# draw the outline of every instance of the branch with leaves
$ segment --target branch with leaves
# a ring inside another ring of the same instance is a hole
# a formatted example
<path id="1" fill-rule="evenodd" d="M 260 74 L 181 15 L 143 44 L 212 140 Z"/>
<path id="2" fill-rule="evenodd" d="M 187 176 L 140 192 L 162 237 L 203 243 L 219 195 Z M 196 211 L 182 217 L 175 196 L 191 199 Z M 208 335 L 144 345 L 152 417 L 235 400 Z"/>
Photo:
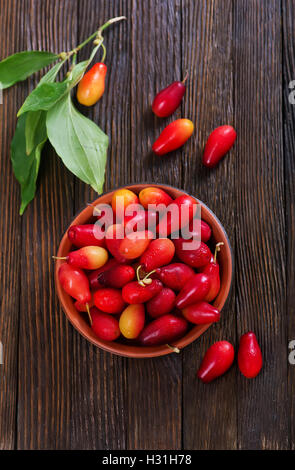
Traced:
<path id="1" fill-rule="evenodd" d="M 12 55 L 0 62 L 0 89 L 6 89 L 18 82 L 24 80 L 34 73 L 58 61 L 42 78 L 35 89 L 28 96 L 18 112 L 18 120 L 15 133 L 11 145 L 11 159 L 15 176 L 21 185 L 21 201 L 20 214 L 23 214 L 27 206 L 35 196 L 37 179 L 39 170 L 42 149 L 48 138 L 65 165 L 73 174 L 92 187 L 96 192 L 101 193 L 103 188 L 108 145 L 108 137 L 95 123 L 84 116 L 74 107 L 71 97 L 71 91 L 78 84 L 101 46 L 105 57 L 104 39 L 102 33 L 110 25 L 126 17 L 117 17 L 109 20 L 83 42 L 71 51 L 57 54 L 43 51 L 24 51 Z M 77 55 L 80 50 L 93 39 L 94 47 L 88 60 L 76 63 Z M 69 63 L 69 69 L 62 81 L 56 81 L 60 69 L 65 63 Z"/>

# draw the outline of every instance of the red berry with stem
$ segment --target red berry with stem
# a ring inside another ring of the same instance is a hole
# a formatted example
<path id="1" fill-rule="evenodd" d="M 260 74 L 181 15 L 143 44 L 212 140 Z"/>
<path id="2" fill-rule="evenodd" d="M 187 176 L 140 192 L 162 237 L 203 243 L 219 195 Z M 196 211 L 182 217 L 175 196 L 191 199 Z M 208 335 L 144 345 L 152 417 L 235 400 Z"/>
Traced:
<path id="1" fill-rule="evenodd" d="M 209 276 L 210 282 L 210 286 L 209 291 L 204 299 L 208 302 L 210 302 L 215 299 L 220 289 L 220 282 L 219 265 L 217 262 L 217 254 L 220 250 L 221 246 L 225 243 L 221 242 L 220 242 L 216 244 L 214 256 L 212 261 L 209 262 L 202 271 L 205 274 Z"/>
<path id="2" fill-rule="evenodd" d="M 180 105 L 186 89 L 185 83 L 187 76 L 186 76 L 183 81 L 176 81 L 170 84 L 170 85 L 163 89 L 156 95 L 152 104 L 152 111 L 159 117 L 167 117 L 171 115 Z"/>
<path id="3" fill-rule="evenodd" d="M 197 325 L 218 322 L 220 318 L 220 314 L 219 310 L 207 302 L 201 301 L 190 305 L 182 310 L 183 316 L 190 322 Z"/>
<path id="4" fill-rule="evenodd" d="M 255 378 L 259 373 L 262 367 L 263 363 L 262 354 L 255 334 L 251 331 L 241 336 L 239 348 L 238 353 L 238 365 L 241 372 L 246 378 Z"/>
<path id="5" fill-rule="evenodd" d="M 124 299 L 123 301 L 121 290 L 113 288 L 101 288 L 93 294 L 94 303 L 96 307 L 106 313 L 113 314 L 117 314 L 121 313 L 124 308 L 125 304 Z"/>
<path id="6" fill-rule="evenodd" d="M 170 239 L 166 238 L 158 238 L 160 239 L 153 240 L 150 244 L 146 250 L 142 255 L 140 259 L 140 263 L 142 264 L 144 270 L 148 272 L 160 267 L 166 265 L 170 263 L 174 256 L 175 251 L 175 247 L 173 243 Z"/>
<path id="7" fill-rule="evenodd" d="M 107 250 L 101 247 L 95 246 L 86 246 L 88 247 L 83 247 L 78 250 L 70 252 L 66 257 L 52 257 L 55 259 L 63 259 L 67 261 L 69 265 L 79 268 L 88 270 L 97 269 L 105 265 L 108 259 L 108 254 Z"/>
<path id="8" fill-rule="evenodd" d="M 146 302 L 159 293 L 163 289 L 163 284 L 159 280 L 150 278 L 151 273 L 147 274 L 143 279 L 140 280 L 139 273 L 141 266 L 138 266 L 137 271 L 137 280 L 129 283 L 124 286 L 122 290 L 122 296 L 125 302 L 131 304 L 137 304 Z"/>
<path id="9" fill-rule="evenodd" d="M 92 320 L 92 325 L 91 327 L 96 336 L 103 340 L 108 341 L 115 341 L 120 335 L 119 323 L 117 319 L 113 316 L 105 313 L 99 310 L 95 307 L 90 309 L 90 313 Z"/>
<path id="10" fill-rule="evenodd" d="M 180 291 L 191 277 L 195 276 L 195 271 L 189 266 L 183 263 L 173 263 L 156 269 L 156 276 L 162 281 L 164 285 L 176 291 Z"/>
<path id="11" fill-rule="evenodd" d="M 236 139 L 236 131 L 232 126 L 228 125 L 223 125 L 213 130 L 208 139 L 204 150 L 203 157 L 203 164 L 210 168 L 215 167 L 221 159 L 230 149 L 233 145 Z"/>
<path id="12" fill-rule="evenodd" d="M 218 377 L 224 374 L 231 366 L 233 362 L 234 358 L 234 349 L 232 345 L 227 341 L 218 341 L 211 346 L 206 352 L 199 369 L 197 375 L 202 381 L 204 383 L 208 383 L 212 381 Z"/>
<path id="13" fill-rule="evenodd" d="M 148 313 L 152 318 L 156 318 L 168 313 L 171 312 L 174 307 L 176 296 L 173 290 L 167 287 L 163 287 L 163 289 L 159 293 L 146 303 L 146 308 Z"/>

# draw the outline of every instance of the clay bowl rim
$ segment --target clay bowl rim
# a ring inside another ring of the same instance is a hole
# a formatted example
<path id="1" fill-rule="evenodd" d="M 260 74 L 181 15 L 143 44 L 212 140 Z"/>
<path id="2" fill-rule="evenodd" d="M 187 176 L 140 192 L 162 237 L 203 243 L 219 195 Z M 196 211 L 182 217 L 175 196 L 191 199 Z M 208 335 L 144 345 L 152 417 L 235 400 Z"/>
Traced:
<path id="1" fill-rule="evenodd" d="M 62 261 L 57 260 L 55 267 L 55 281 L 56 291 L 63 310 L 67 318 L 75 329 L 87 340 L 94 345 L 104 350 L 119 356 L 135 358 L 147 358 L 163 356 L 173 353 L 172 349 L 165 345 L 161 346 L 147 347 L 130 345 L 117 342 L 110 342 L 104 341 L 96 337 L 87 323 L 75 309 L 73 300 L 61 287 L 57 274 Z M 129 189 L 138 192 L 138 188 L 142 189 L 145 187 L 158 187 L 171 193 L 175 191 L 180 194 L 191 195 L 183 190 L 170 185 L 155 183 L 132 183 L 105 192 L 92 202 L 76 213 L 74 218 L 64 234 L 59 245 L 57 256 L 60 257 L 65 256 L 69 250 L 65 250 L 65 245 L 71 245 L 68 239 L 67 234 L 68 229 L 73 225 L 87 222 L 91 216 L 91 206 L 95 206 L 103 197 L 110 196 L 118 189 Z M 225 244 L 222 249 L 227 253 L 224 255 L 228 262 L 228 276 L 229 278 L 213 303 L 221 311 L 230 295 L 233 277 L 233 261 L 232 250 L 228 236 L 223 226 L 218 218 L 204 202 L 192 195 L 205 211 L 204 221 L 208 215 L 211 219 L 210 223 L 213 233 L 217 226 L 220 233 L 222 233 Z M 185 336 L 172 344 L 181 350 L 186 346 L 190 344 L 203 334 L 213 323 L 192 327 Z M 80 220 L 84 211 L 87 215 L 84 220 Z"/>

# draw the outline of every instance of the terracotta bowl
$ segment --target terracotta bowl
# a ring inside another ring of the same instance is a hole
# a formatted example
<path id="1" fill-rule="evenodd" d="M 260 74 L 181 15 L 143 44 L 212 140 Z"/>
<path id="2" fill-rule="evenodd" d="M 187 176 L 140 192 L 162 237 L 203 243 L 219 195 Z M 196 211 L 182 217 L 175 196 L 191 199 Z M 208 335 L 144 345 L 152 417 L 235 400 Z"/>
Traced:
<path id="1" fill-rule="evenodd" d="M 94 334 L 87 321 L 87 317 L 80 313 L 75 309 L 73 300 L 62 288 L 58 279 L 57 273 L 62 261 L 57 260 L 55 270 L 55 280 L 57 293 L 63 309 L 67 317 L 72 324 L 85 338 L 96 346 L 115 354 L 128 357 L 141 358 L 147 358 L 166 355 L 174 352 L 168 346 L 144 347 L 121 343 L 119 340 L 115 342 L 109 342 L 101 340 Z M 233 265 L 231 247 L 226 232 L 218 219 L 210 209 L 201 201 L 195 198 L 201 205 L 201 218 L 208 223 L 212 230 L 212 237 L 213 243 L 219 242 L 223 242 L 224 245 L 218 255 L 218 260 L 220 265 L 221 281 L 221 286 L 220 291 L 213 304 L 220 310 L 223 308 L 230 291 L 233 273 Z M 81 211 L 72 222 L 71 225 L 84 224 L 91 220 L 93 213 L 93 206 L 99 203 L 110 204 L 114 190 L 102 195 L 90 205 Z M 192 327 L 183 338 L 173 343 L 177 348 L 181 349 L 194 341 L 208 329 L 210 324 Z M 170 186 L 158 184 L 135 184 L 126 186 L 126 188 L 130 189 L 138 194 L 143 188 L 151 186 L 158 186 L 167 192 L 171 197 L 176 198 L 186 192 Z M 73 249 L 66 232 L 61 241 L 57 255 L 61 257 L 65 256 Z"/>

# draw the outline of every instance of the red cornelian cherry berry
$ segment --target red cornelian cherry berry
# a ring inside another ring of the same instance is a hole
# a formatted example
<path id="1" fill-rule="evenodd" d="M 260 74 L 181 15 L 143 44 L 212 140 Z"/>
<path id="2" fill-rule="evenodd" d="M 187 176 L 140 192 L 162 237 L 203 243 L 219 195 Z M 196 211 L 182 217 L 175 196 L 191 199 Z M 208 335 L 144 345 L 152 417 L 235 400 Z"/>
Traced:
<path id="1" fill-rule="evenodd" d="M 161 291 L 155 296 L 146 303 L 146 308 L 148 313 L 152 318 L 156 318 L 168 313 L 172 311 L 174 307 L 176 296 L 173 290 L 167 287 L 163 287 Z"/>
<path id="2" fill-rule="evenodd" d="M 95 307 L 90 309 L 90 314 L 92 319 L 92 323 L 91 327 L 96 336 L 105 341 L 114 341 L 119 338 L 120 334 L 119 323 L 117 319 L 113 316 L 99 310 Z"/>
<path id="3" fill-rule="evenodd" d="M 151 281 L 149 284 L 141 284 L 137 281 L 133 281 L 125 285 L 122 290 L 122 295 L 123 299 L 126 303 L 133 304 L 145 303 L 146 302 L 156 295 L 162 290 L 163 284 L 158 280 L 153 280 L 149 278 L 148 280 Z"/>
<path id="4" fill-rule="evenodd" d="M 201 301 L 194 304 L 192 304 L 182 310 L 183 316 L 190 322 L 197 325 L 218 322 L 220 318 L 220 314 L 219 310 L 207 302 Z"/>
<path id="5" fill-rule="evenodd" d="M 251 331 L 241 336 L 239 348 L 238 353 L 238 365 L 241 372 L 246 378 L 255 378 L 259 373 L 262 368 L 263 363 L 262 354 L 255 334 Z"/>
<path id="6" fill-rule="evenodd" d="M 145 321 L 145 310 L 143 304 L 134 304 L 126 307 L 120 316 L 119 324 L 120 330 L 123 336 L 129 339 L 133 339 L 137 338 L 144 327 Z"/>
<path id="7" fill-rule="evenodd" d="M 184 227 L 186 227 L 196 214 L 198 202 L 195 199 L 188 195 L 181 195 L 174 200 L 172 204 L 167 207 L 172 210 L 167 212 L 167 217 L 162 217 L 159 222 L 157 229 L 159 236 L 163 238 L 168 236 L 172 233 L 180 230 Z"/>
<path id="8" fill-rule="evenodd" d="M 157 155 L 161 156 L 166 154 L 183 146 L 186 141 L 190 138 L 192 134 L 194 129 L 194 124 L 190 119 L 178 119 L 172 122 L 166 126 L 160 135 L 154 143 L 152 147 L 153 152 Z"/>
<path id="9" fill-rule="evenodd" d="M 182 238 L 178 238 L 173 240 L 175 247 L 176 254 L 179 259 L 186 264 L 194 268 L 199 268 L 207 265 L 210 261 L 212 254 L 208 246 L 202 241 L 198 244 L 195 239 L 187 240 Z M 197 244 L 199 248 L 194 248 Z"/>
<path id="10" fill-rule="evenodd" d="M 181 338 L 186 333 L 188 326 L 187 321 L 182 317 L 178 317 L 174 315 L 170 314 L 166 314 L 157 318 L 147 325 L 143 330 L 140 335 L 138 339 L 141 345 L 146 346 L 152 346 L 161 345 L 175 341 Z"/>
<path id="11" fill-rule="evenodd" d="M 134 279 L 135 275 L 135 271 L 133 267 L 128 265 L 121 264 L 102 272 L 98 276 L 98 281 L 101 286 L 107 287 L 122 288 L 126 284 Z"/>
<path id="12" fill-rule="evenodd" d="M 114 224 L 110 226 L 109 226 L 106 232 L 106 244 L 107 248 L 109 251 L 116 259 L 119 263 L 127 263 L 132 261 L 129 261 L 120 253 L 119 249 L 125 235 L 125 229 L 123 224 Z"/>
<path id="13" fill-rule="evenodd" d="M 121 290 L 113 288 L 102 288 L 93 293 L 93 297 L 95 306 L 100 310 L 106 313 L 113 314 L 117 314 L 121 313 L 125 306 L 125 303 L 122 296 Z"/>
<path id="14" fill-rule="evenodd" d="M 208 139 L 204 150 L 203 159 L 203 164 L 210 168 L 215 167 L 221 159 L 230 149 L 233 145 L 236 139 L 237 134 L 235 130 L 232 126 L 228 125 L 223 125 L 213 130 Z"/>
<path id="15" fill-rule="evenodd" d="M 206 352 L 199 369 L 197 375 L 202 381 L 204 383 L 208 383 L 212 381 L 218 377 L 224 374 L 231 366 L 233 362 L 234 358 L 234 349 L 232 345 L 227 341 L 218 341 L 211 346 Z"/>
<path id="16" fill-rule="evenodd" d="M 195 238 L 197 240 L 201 239 L 202 242 L 207 243 L 211 237 L 212 233 L 211 227 L 203 220 L 200 220 L 200 224 L 201 238 L 199 232 L 200 231 L 194 231 L 193 228 L 193 224 L 194 220 L 191 220 L 190 224 L 189 225 L 189 230 L 191 234 L 191 238 Z"/>
<path id="17" fill-rule="evenodd" d="M 167 117 L 171 115 L 180 105 L 186 89 L 185 82 L 186 78 L 182 81 L 176 81 L 170 84 L 170 85 L 163 89 L 156 95 L 152 104 L 152 111 L 159 117 Z"/>
<path id="18" fill-rule="evenodd" d="M 83 247 L 78 250 L 70 252 L 66 257 L 52 257 L 55 259 L 63 259 L 67 261 L 69 265 L 79 268 L 88 270 L 97 269 L 105 265 L 108 259 L 108 254 L 107 250 L 101 247 L 95 246 L 86 246 L 88 247 Z"/>
<path id="19" fill-rule="evenodd" d="M 140 191 L 139 196 L 139 200 L 142 206 L 147 210 L 149 205 L 156 205 L 156 206 L 161 204 L 166 207 L 170 205 L 169 204 L 173 202 L 173 200 L 165 191 L 160 188 L 154 187 L 147 187 Z"/>
<path id="20" fill-rule="evenodd" d="M 96 63 L 89 71 L 85 73 L 83 77 L 80 81 L 78 85 L 77 92 L 77 99 L 80 104 L 87 106 L 91 106 L 95 104 L 99 100 L 103 94 L 105 89 L 105 78 L 107 71 L 107 66 L 103 63 Z"/>
<path id="21" fill-rule="evenodd" d="M 142 255 L 148 247 L 152 240 L 155 235 L 150 231 L 147 230 L 139 232 L 132 232 L 127 235 L 121 242 L 119 246 L 119 254 L 123 257 L 130 260 L 135 259 Z"/>
<path id="22" fill-rule="evenodd" d="M 68 231 L 68 237 L 71 242 L 77 247 L 96 246 L 105 247 L 105 233 L 99 225 L 91 224 L 84 225 L 79 225 L 71 226 Z"/>
<path id="23" fill-rule="evenodd" d="M 220 247 L 225 243 L 221 242 L 216 244 L 215 252 L 214 255 L 213 260 L 210 260 L 210 261 L 202 270 L 203 273 L 209 276 L 210 282 L 210 287 L 209 291 L 204 299 L 208 302 L 209 302 L 213 301 L 216 297 L 220 290 L 220 282 L 219 265 L 217 262 L 217 254 L 219 250 L 220 252 Z"/>
<path id="24" fill-rule="evenodd" d="M 210 285 L 210 279 L 206 274 L 202 273 L 198 273 L 188 280 L 178 295 L 175 304 L 178 309 L 182 309 L 190 305 L 200 301 L 204 299 L 209 291 Z"/>
<path id="25" fill-rule="evenodd" d="M 148 247 L 141 256 L 140 261 L 142 265 L 144 270 L 148 272 L 160 267 L 166 265 L 170 263 L 174 256 L 175 251 L 175 247 L 173 243 L 170 239 L 166 238 L 159 238 L 150 242 Z"/>
<path id="26" fill-rule="evenodd" d="M 208 242 L 211 237 L 212 233 L 211 227 L 205 221 L 201 220 L 201 241 L 206 242 L 204 243 Z"/>
<path id="27" fill-rule="evenodd" d="M 89 287 L 89 283 L 87 277 L 83 271 L 79 268 L 73 267 L 67 263 L 63 263 L 60 267 L 58 271 L 58 278 L 60 282 L 63 289 L 72 297 L 78 301 L 82 304 L 88 304 L 91 300 L 91 295 Z"/>
<path id="28" fill-rule="evenodd" d="M 89 281 L 90 287 L 92 290 L 96 290 L 104 286 L 99 282 L 98 278 L 99 274 L 100 274 L 114 267 L 119 265 L 118 261 L 114 258 L 110 258 L 105 265 L 98 269 L 94 270 L 87 274 L 88 279 Z"/>
<path id="29" fill-rule="evenodd" d="M 140 231 L 149 230 L 149 232 L 153 233 L 153 239 L 156 235 L 156 229 L 158 221 L 158 213 L 154 210 L 144 211 L 146 210 L 140 210 L 136 215 L 130 216 L 125 216 L 124 222 L 126 235 L 132 232 Z"/>
<path id="30" fill-rule="evenodd" d="M 195 274 L 194 270 L 189 266 L 183 263 L 173 263 L 156 269 L 156 276 L 162 281 L 165 286 L 170 288 L 176 291 L 180 291 L 191 277 L 193 277 Z"/>

